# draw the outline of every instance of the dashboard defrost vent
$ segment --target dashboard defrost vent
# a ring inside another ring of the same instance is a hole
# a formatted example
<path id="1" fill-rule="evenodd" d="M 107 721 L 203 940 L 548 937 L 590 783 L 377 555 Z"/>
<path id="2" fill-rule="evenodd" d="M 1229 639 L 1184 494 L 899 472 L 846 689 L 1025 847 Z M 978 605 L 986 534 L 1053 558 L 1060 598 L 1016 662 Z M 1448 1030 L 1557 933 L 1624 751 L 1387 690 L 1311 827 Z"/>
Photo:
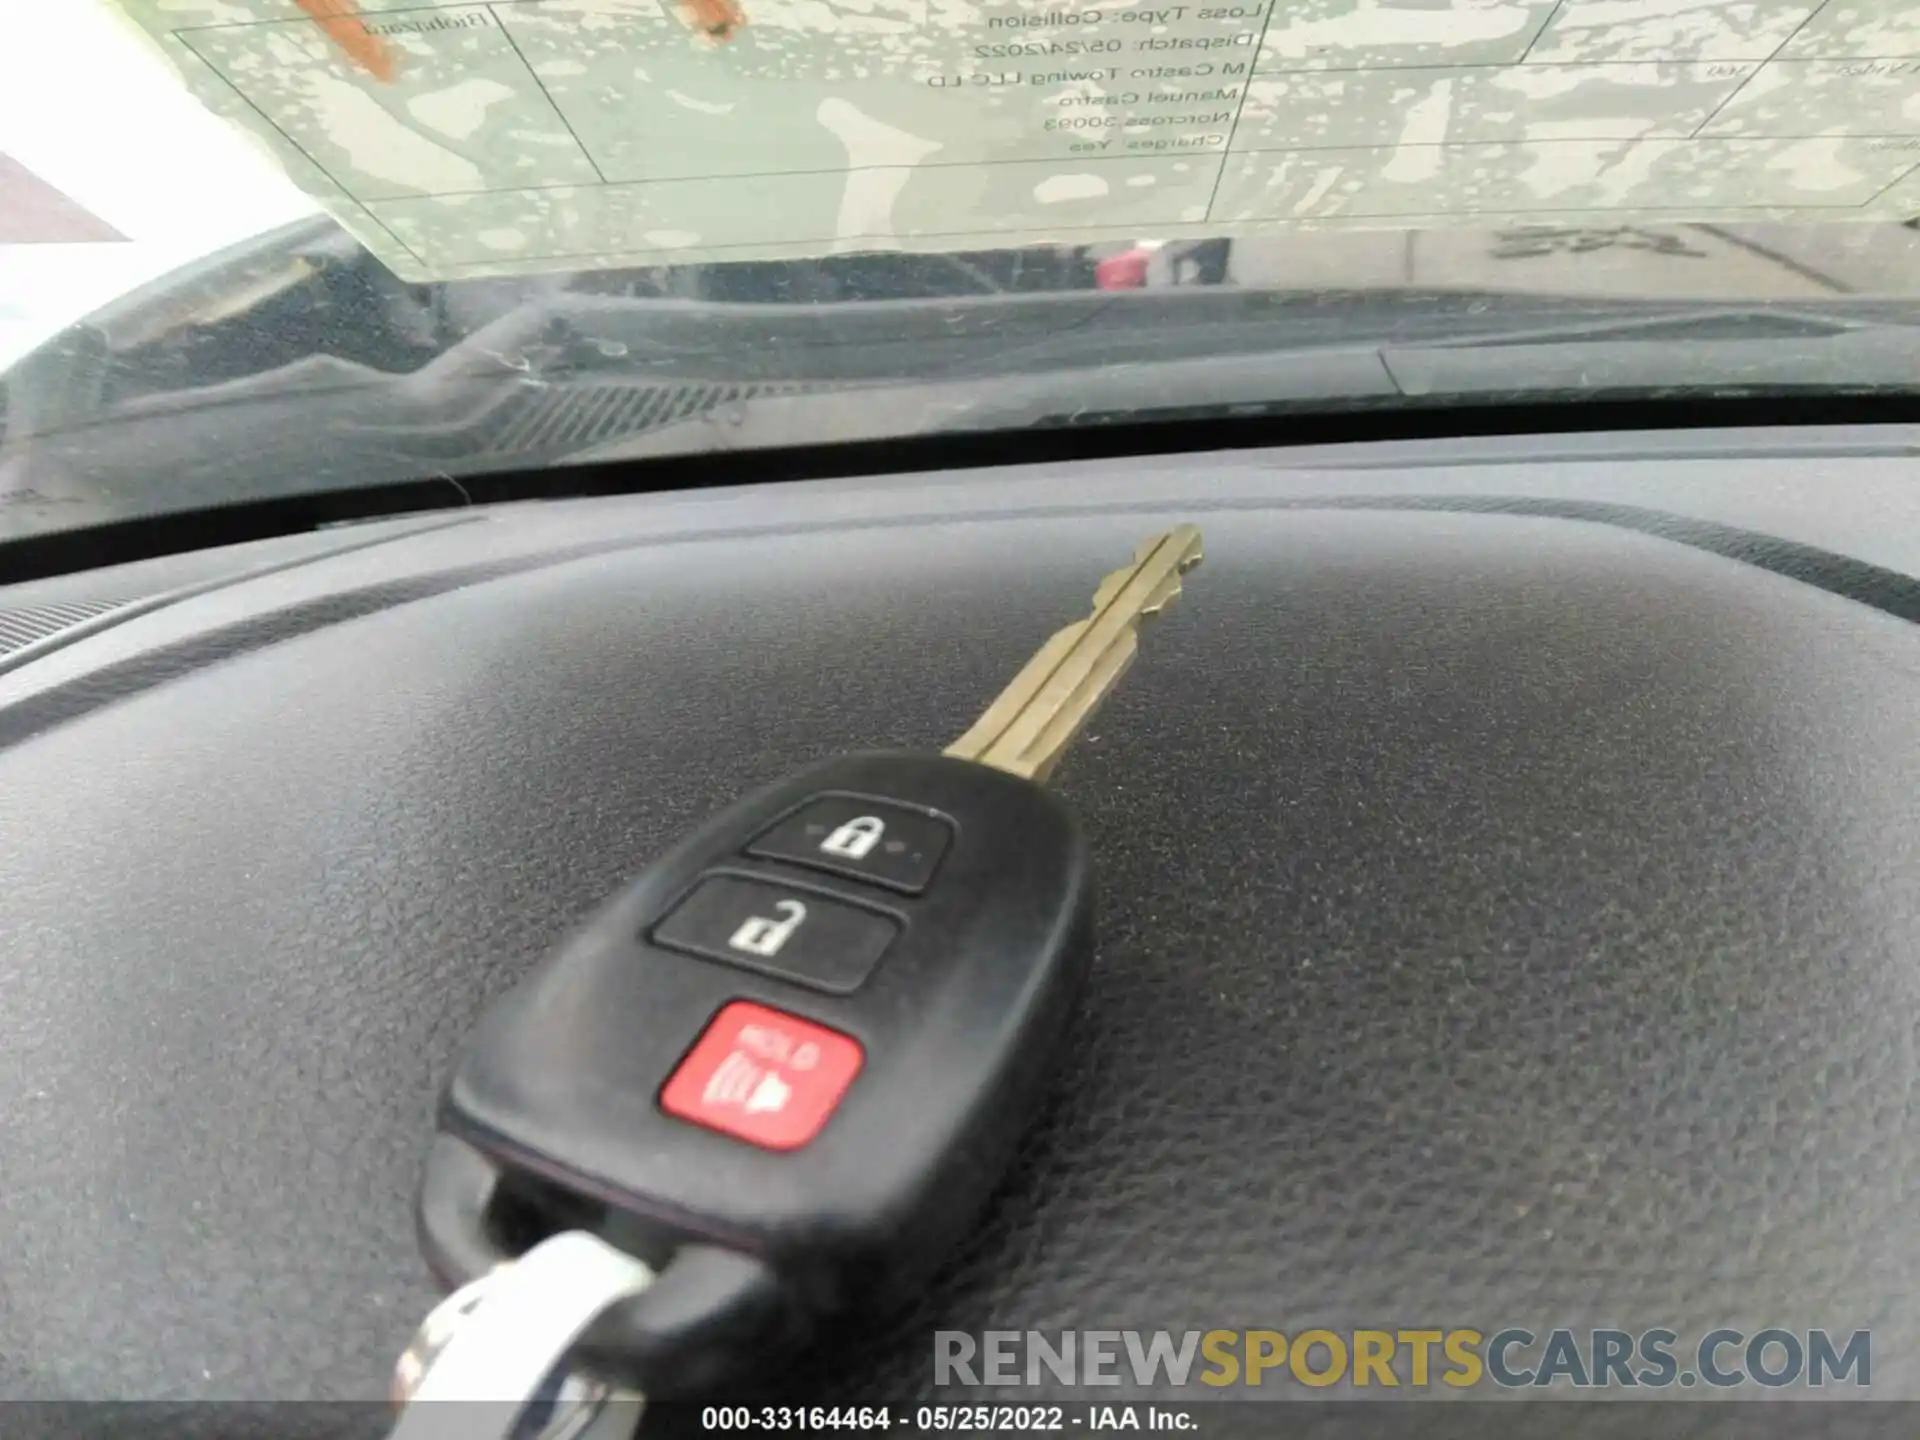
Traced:
<path id="1" fill-rule="evenodd" d="M 103 600 L 52 604 L 21 609 L 0 611 L 0 658 L 44 640 L 69 628 L 119 608 L 124 601 Z"/>
<path id="2" fill-rule="evenodd" d="M 619 385 L 556 385 L 530 397 L 511 411 L 486 448 L 494 454 L 520 456 L 577 450 L 660 427 L 724 405 L 763 397 L 802 394 L 818 387 L 804 383 L 735 384 Z"/>

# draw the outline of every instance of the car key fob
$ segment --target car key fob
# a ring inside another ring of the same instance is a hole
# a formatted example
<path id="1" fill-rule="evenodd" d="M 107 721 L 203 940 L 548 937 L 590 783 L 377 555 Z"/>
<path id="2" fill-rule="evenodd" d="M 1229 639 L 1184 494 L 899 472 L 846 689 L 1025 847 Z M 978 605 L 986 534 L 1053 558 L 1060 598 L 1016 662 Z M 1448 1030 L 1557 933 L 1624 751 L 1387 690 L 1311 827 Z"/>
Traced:
<path id="1" fill-rule="evenodd" d="M 969 1224 L 1005 1165 L 1089 961 L 1093 902 L 1086 845 L 1066 809 L 1035 784 L 970 762 L 914 753 L 838 759 L 760 792 L 714 818 L 607 905 L 553 960 L 485 1017 L 443 1100 L 441 1131 L 475 1156 L 464 1197 L 425 1186 L 421 1225 L 430 1260 L 451 1284 L 476 1279 L 476 1266 L 510 1258 L 498 1235 L 618 1223 L 619 1243 L 666 1272 L 677 1249 L 700 1242 L 754 1259 L 776 1276 L 781 1304 L 811 1315 L 892 1305 L 912 1295 Z M 644 1377 L 655 1395 L 678 1367 Z"/>
<path id="2" fill-rule="evenodd" d="M 1056 634 L 984 718 L 944 755 L 880 752 L 831 760 L 741 799 L 666 852 L 483 1018 L 445 1093 L 417 1216 L 428 1261 L 448 1286 L 465 1285 L 559 1231 L 587 1230 L 657 1270 L 656 1284 L 610 1309 L 580 1343 L 582 1363 L 655 1396 L 703 1389 L 803 1336 L 811 1320 L 911 1299 L 970 1225 L 1004 1171 L 1080 988 L 1093 946 L 1093 887 L 1087 843 L 1065 807 L 1036 782 L 1131 662 L 1139 619 L 1164 607 L 1199 554 L 1198 533 L 1185 527 L 1148 545 L 1102 585 L 1093 616 Z"/>

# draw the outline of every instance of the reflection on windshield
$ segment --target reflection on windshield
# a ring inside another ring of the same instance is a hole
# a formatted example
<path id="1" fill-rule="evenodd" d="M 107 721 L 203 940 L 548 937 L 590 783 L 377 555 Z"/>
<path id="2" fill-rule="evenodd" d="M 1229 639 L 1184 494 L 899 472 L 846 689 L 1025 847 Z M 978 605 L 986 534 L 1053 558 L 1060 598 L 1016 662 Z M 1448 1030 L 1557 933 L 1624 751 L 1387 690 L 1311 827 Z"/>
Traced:
<path id="1" fill-rule="evenodd" d="M 162 275 L 17 358 L 0 389 L 0 537 L 264 496 L 605 457 L 860 439 L 983 427 L 1024 428 L 1132 416 L 1532 393 L 1800 387 L 1809 375 L 1832 390 L 1912 389 L 1920 368 L 1920 233 L 1904 225 L 1838 227 L 1518 223 L 1483 231 L 1325 232 L 919 254 L 870 254 L 417 284 L 402 281 L 331 221 L 316 217 Z M 820 396 L 893 386 L 895 398 L 834 408 Z"/>
<path id="2" fill-rule="evenodd" d="M 1012 0 L 759 0 L 576 0 L 495 8 L 421 0 L 175 0 L 163 7 L 76 0 L 22 10 L 0 57 L 0 536 L 251 498 L 621 456 L 1295 409 L 1624 394 L 1892 393 L 1920 383 L 1920 115 L 1908 113 L 1920 42 L 1909 6 L 1649 0 L 1317 0 L 1119 7 Z"/>
<path id="3" fill-rule="evenodd" d="M 1280 235 L 1301 227 L 1483 229 L 1488 222 L 1606 226 L 1681 218 L 1719 223 L 1901 221 L 1920 211 L 1911 88 L 1918 33 L 1902 0 L 1754 5 L 1748 0 L 1452 0 L 1255 0 L 1209 5 L 1007 0 L 825 0 L 805 6 L 713 0 L 594 0 L 479 8 L 460 0 L 304 0 L 297 17 L 279 0 L 176 0 L 126 11 L 173 62 L 186 89 L 248 130 L 377 257 L 410 282 L 646 266 L 809 259 L 874 250 L 928 252 Z"/>

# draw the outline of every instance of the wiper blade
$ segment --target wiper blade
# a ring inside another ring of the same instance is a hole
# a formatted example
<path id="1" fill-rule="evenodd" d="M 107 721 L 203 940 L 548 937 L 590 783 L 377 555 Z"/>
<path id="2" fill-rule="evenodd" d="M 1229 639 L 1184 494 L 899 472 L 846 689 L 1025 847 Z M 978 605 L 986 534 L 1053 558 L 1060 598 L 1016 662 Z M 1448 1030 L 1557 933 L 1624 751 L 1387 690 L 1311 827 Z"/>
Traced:
<path id="1" fill-rule="evenodd" d="M 1801 305 L 1677 307 L 1665 313 L 1608 318 L 1468 338 L 1382 346 L 1380 359 L 1409 398 L 1455 393 L 1482 397 L 1691 391 L 1709 394 L 1910 390 L 1920 387 L 1920 311 L 1910 305 L 1837 306 L 1829 302 Z"/>
<path id="2" fill-rule="evenodd" d="M 1582 396 L 1623 387 L 1645 393 L 1912 388 L 1920 374 L 1920 304 L 1896 301 L 1702 305 L 1400 290 L 1334 294 L 1212 290 L 996 295 L 955 300 L 749 306 L 548 293 L 533 298 L 412 372 L 394 373 L 326 356 L 192 390 L 88 409 L 55 404 L 53 428 L 35 422 L 35 389 L 58 388 L 58 376 L 30 361 L 9 374 L 0 445 L 0 490 L 78 497 L 103 516 L 592 459 L 989 430 L 1431 401 Z"/>
<path id="3" fill-rule="evenodd" d="M 1163 336 L 1158 358 L 1093 361 L 1112 352 L 1081 337 L 1047 343 L 1052 366 L 1029 373 L 903 382 L 854 394 L 770 396 L 596 447 L 573 458 L 603 460 L 785 445 L 844 443 L 936 433 L 1208 420 L 1398 404 L 1647 398 L 1920 393 L 1920 309 L 1895 306 L 1892 322 L 1820 307 L 1664 306 L 1626 314 L 1587 312 L 1574 323 L 1486 329 L 1475 335 L 1289 346 L 1185 359 Z"/>

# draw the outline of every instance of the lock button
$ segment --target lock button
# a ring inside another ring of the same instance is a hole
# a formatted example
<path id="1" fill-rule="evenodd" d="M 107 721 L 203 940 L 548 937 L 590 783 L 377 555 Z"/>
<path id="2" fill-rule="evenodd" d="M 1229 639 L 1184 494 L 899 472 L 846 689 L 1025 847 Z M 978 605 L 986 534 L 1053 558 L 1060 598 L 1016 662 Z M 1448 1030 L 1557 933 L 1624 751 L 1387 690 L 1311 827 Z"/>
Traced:
<path id="1" fill-rule="evenodd" d="M 952 840 L 955 831 L 951 821 L 935 813 L 854 795 L 826 795 L 813 799 L 763 833 L 746 848 L 748 854 L 830 872 L 914 895 L 926 889 Z"/>
<path id="2" fill-rule="evenodd" d="M 707 877 L 653 930 L 652 941 L 663 947 L 726 962 L 831 993 L 850 993 L 861 985 L 893 940 L 899 926 L 891 917 L 844 902 L 764 881 L 724 875 Z"/>

